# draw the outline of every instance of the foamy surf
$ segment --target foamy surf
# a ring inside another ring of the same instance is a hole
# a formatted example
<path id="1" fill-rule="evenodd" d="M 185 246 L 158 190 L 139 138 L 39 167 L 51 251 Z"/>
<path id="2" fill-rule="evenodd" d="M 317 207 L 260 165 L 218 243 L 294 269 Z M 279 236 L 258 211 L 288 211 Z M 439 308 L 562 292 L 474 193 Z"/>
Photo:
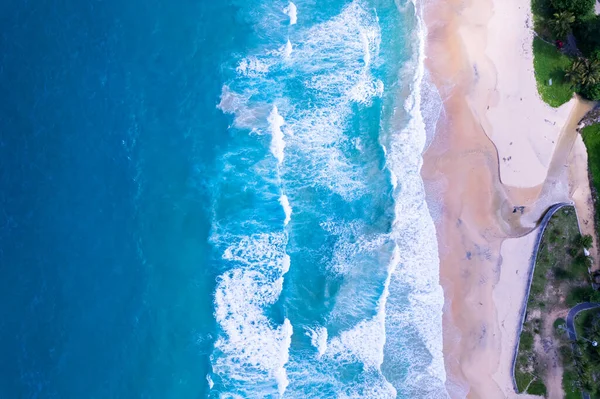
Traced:
<path id="1" fill-rule="evenodd" d="M 292 209 L 289 203 L 288 197 L 284 194 L 282 194 L 279 199 L 279 203 L 280 203 L 284 211 L 285 217 L 284 222 L 284 226 L 287 226 L 291 219 Z"/>
<path id="2" fill-rule="evenodd" d="M 411 369 L 405 376 L 391 376 L 392 382 L 403 385 L 403 392 L 409 396 L 422 395 L 438 398 L 448 397 L 445 387 L 446 376 L 443 362 L 442 345 L 442 319 L 443 293 L 439 281 L 439 261 L 435 228 L 426 203 L 424 189 L 419 173 L 422 162 L 421 155 L 425 148 L 427 137 L 427 131 L 422 106 L 423 102 L 421 91 L 423 87 L 426 29 L 422 19 L 422 10 L 413 2 L 419 29 L 416 33 L 418 46 L 414 60 L 416 67 L 411 85 L 411 94 L 404 103 L 404 108 L 411 118 L 399 134 L 390 136 L 387 163 L 396 193 L 395 218 L 392 234 L 398 247 L 403 249 L 399 254 L 398 261 L 401 267 L 389 284 L 391 299 L 387 306 L 388 343 L 386 352 L 393 354 L 399 346 L 410 347 L 410 341 L 396 332 L 403 331 L 414 335 L 429 352 L 432 359 L 421 367 Z M 412 288 L 408 304 L 393 300 L 394 292 L 406 290 L 407 285 Z M 401 190 L 396 191 L 396 181 L 401 180 L 398 176 L 406 176 L 408 172 L 414 176 L 409 185 L 404 181 Z M 393 368 L 395 363 L 390 355 L 388 367 Z"/>
<path id="3" fill-rule="evenodd" d="M 270 129 L 272 137 L 270 149 L 272 154 L 273 154 L 280 164 L 283 162 L 284 156 L 284 151 L 285 145 L 284 136 L 283 132 L 281 128 L 285 122 L 283 117 L 279 114 L 276 106 L 273 106 L 272 110 L 268 118 L 268 121 L 270 125 Z"/>
<path id="4" fill-rule="evenodd" d="M 311 339 L 311 343 L 313 347 L 317 350 L 319 357 L 323 356 L 327 349 L 327 343 L 328 335 L 327 330 L 324 326 L 320 326 L 313 328 L 308 328 L 306 333 Z"/>
<path id="5" fill-rule="evenodd" d="M 262 234 L 234 239 L 234 243 L 226 248 L 223 254 L 224 260 L 241 266 L 224 273 L 220 276 L 215 295 L 215 317 L 223 332 L 222 336 L 215 342 L 215 352 L 212 357 L 213 372 L 221 381 L 225 379 L 240 392 L 269 395 L 269 383 L 282 396 L 288 384 L 287 374 L 284 366 L 287 362 L 293 329 L 289 320 L 285 318 L 281 325 L 274 324 L 265 313 L 265 308 L 275 303 L 281 293 L 283 282 L 283 275 L 289 270 L 290 258 L 285 252 L 286 236 L 280 232 L 275 234 Z M 262 387 L 259 392 L 257 387 Z"/>
<path id="6" fill-rule="evenodd" d="M 297 9 L 296 5 L 292 2 L 290 2 L 287 7 L 284 8 L 284 13 L 289 16 L 289 25 L 295 25 L 297 22 Z"/>
<path id="7" fill-rule="evenodd" d="M 292 45 L 289 39 L 288 40 L 285 46 L 284 51 L 283 53 L 285 58 L 289 58 L 291 56 L 293 49 Z"/>
<path id="8" fill-rule="evenodd" d="M 224 83 L 219 108 L 233 115 L 232 137 L 248 146 L 231 152 L 226 161 L 241 166 L 224 165 L 227 175 L 218 182 L 225 189 L 238 188 L 239 196 L 222 195 L 228 203 L 248 207 L 220 217 L 214 232 L 228 266 L 220 278 L 215 298 L 217 320 L 223 332 L 212 356 L 215 395 L 241 393 L 243 397 L 346 398 L 445 397 L 443 362 L 441 355 L 441 290 L 438 283 L 437 247 L 433 225 L 427 209 L 419 169 L 426 136 L 425 117 L 421 114 L 423 70 L 422 33 L 418 31 L 414 59 L 387 64 L 381 55 L 394 53 L 397 42 L 381 39 L 384 34 L 399 33 L 404 17 L 421 28 L 420 15 L 407 6 L 394 16 L 387 10 L 380 15 L 368 0 L 354 0 L 326 18 L 322 9 L 320 22 L 279 28 L 270 22 L 282 17 L 280 9 L 252 14 L 264 42 L 231 63 L 232 79 Z M 285 10 L 292 25 L 297 20 L 292 2 Z M 397 99 L 394 91 L 406 93 L 410 86 L 410 97 Z M 311 4 L 302 4 L 303 15 L 311 15 Z M 397 64 L 407 65 L 398 82 Z M 232 236 L 219 232 L 223 229 L 237 232 Z M 306 333 L 292 336 L 292 327 Z M 269 348 L 257 354 L 258 346 Z M 227 228 L 222 218 L 234 226 Z"/>

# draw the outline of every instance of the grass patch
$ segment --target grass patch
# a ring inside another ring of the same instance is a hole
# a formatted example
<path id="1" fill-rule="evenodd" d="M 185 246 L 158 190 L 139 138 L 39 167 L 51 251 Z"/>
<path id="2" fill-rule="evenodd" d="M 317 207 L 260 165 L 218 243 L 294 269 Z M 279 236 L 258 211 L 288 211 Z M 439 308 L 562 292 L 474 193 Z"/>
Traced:
<path id="1" fill-rule="evenodd" d="M 563 318 L 558 318 L 554 321 L 553 326 L 553 328 L 558 331 L 562 333 L 563 329 L 562 331 L 561 326 L 565 326 L 566 324 L 566 320 Z"/>
<path id="2" fill-rule="evenodd" d="M 565 393 L 565 399 L 582 399 L 581 391 L 576 387 L 577 381 L 577 373 L 573 370 L 565 370 L 563 374 L 562 385 L 563 389 Z"/>
<path id="3" fill-rule="evenodd" d="M 545 42 L 536 36 L 533 42 L 534 68 L 538 91 L 542 99 L 548 104 L 553 107 L 558 107 L 567 102 L 572 98 L 574 91 L 570 84 L 565 79 L 564 70 L 570 65 L 571 61 L 567 56 L 563 54 L 554 46 Z M 549 79 L 552 79 L 552 86 L 549 85 Z"/>
<path id="4" fill-rule="evenodd" d="M 530 383 L 534 378 L 531 374 L 516 369 L 515 374 L 515 378 L 517 386 L 517 389 L 519 393 L 523 393 L 524 391 Z"/>
<path id="5" fill-rule="evenodd" d="M 527 331 L 523 331 L 521 334 L 520 341 L 520 346 L 524 351 L 528 351 L 532 349 L 534 340 L 532 333 L 531 333 Z"/>
<path id="6" fill-rule="evenodd" d="M 596 228 L 598 234 L 599 220 L 599 210 L 600 203 L 598 195 L 600 194 L 600 124 L 596 124 L 585 128 L 581 130 L 582 137 L 587 149 L 588 157 L 588 165 L 592 186 L 593 196 L 595 204 L 596 214 Z"/>
<path id="7" fill-rule="evenodd" d="M 545 303 L 550 299 L 558 299 L 553 297 L 549 298 L 544 297 L 544 293 L 549 283 L 560 284 L 564 280 L 564 284 L 568 284 L 574 276 L 578 275 L 579 269 L 575 265 L 575 260 L 582 252 L 582 248 L 571 248 L 573 244 L 580 235 L 576 215 L 572 207 L 565 207 L 555 213 L 548 224 L 539 248 L 529 299 L 529 305 Z"/>

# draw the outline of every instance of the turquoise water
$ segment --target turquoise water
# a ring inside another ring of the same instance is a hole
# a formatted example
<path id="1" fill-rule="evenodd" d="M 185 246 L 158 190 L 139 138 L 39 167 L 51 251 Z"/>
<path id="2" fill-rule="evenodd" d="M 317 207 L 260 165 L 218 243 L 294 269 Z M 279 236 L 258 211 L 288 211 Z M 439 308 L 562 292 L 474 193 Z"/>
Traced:
<path id="1" fill-rule="evenodd" d="M 374 0 L 285 2 L 269 0 L 236 1 L 54 2 L 40 0 L 35 4 L 11 1 L 2 4 L 0 86 L 4 98 L 0 120 L 0 225 L 0 291 L 4 294 L 0 327 L 0 398 L 445 398 L 441 333 L 442 294 L 438 282 L 437 244 L 420 177 L 421 155 L 441 108 L 423 73 L 423 33 L 418 10 L 411 1 Z"/>

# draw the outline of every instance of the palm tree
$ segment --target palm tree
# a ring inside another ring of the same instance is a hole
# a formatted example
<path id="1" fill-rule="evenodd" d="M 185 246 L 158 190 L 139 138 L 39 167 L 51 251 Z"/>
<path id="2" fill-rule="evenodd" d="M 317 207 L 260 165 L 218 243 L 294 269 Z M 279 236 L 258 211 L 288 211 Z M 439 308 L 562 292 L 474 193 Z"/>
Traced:
<path id="1" fill-rule="evenodd" d="M 600 84 L 600 60 L 594 59 L 589 59 L 580 57 L 572 63 L 565 71 L 565 78 L 575 86 L 579 88 L 585 88 Z"/>
<path id="2" fill-rule="evenodd" d="M 553 14 L 552 18 L 548 20 L 548 25 L 553 34 L 559 39 L 564 39 L 571 31 L 571 26 L 576 20 L 574 14 L 568 11 L 564 11 Z"/>

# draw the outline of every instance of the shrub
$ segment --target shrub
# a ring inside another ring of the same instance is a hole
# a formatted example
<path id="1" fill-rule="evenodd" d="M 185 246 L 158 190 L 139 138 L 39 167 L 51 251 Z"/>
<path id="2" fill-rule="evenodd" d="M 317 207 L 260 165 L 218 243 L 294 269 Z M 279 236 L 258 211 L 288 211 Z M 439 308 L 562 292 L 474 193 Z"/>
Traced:
<path id="1" fill-rule="evenodd" d="M 600 101 L 600 84 L 596 85 L 593 85 L 582 89 L 580 94 L 585 98 L 592 101 Z"/>
<path id="2" fill-rule="evenodd" d="M 577 47 L 587 56 L 591 56 L 596 50 L 600 49 L 600 35 L 597 33 L 600 32 L 600 16 L 594 16 L 578 22 L 573 25 L 573 32 L 577 39 Z"/>
<path id="3" fill-rule="evenodd" d="M 539 16 L 543 18 L 548 18 L 552 16 L 557 10 L 553 8 L 552 4 L 551 4 L 550 0 L 531 0 L 531 8 L 534 16 Z"/>
<path id="4" fill-rule="evenodd" d="M 568 365 L 572 364 L 574 360 L 573 353 L 573 351 L 570 345 L 562 345 L 559 349 L 560 356 L 562 360 L 563 364 Z"/>
<path id="5" fill-rule="evenodd" d="M 580 252 L 574 259 L 573 264 L 573 268 L 576 269 L 585 269 L 589 268 L 592 264 L 591 259 L 584 254 Z"/>
<path id="6" fill-rule="evenodd" d="M 530 351 L 533 347 L 533 343 L 534 339 L 532 334 L 530 332 L 524 331 L 521 333 L 520 344 L 520 348 L 525 351 Z"/>
<path id="7" fill-rule="evenodd" d="M 546 396 L 547 390 L 545 385 L 539 380 L 535 380 L 530 384 L 528 390 L 527 388 L 527 393 L 534 395 L 545 396 Z"/>
<path id="8" fill-rule="evenodd" d="M 574 287 L 567 296 L 566 300 L 566 304 L 570 307 L 572 307 L 580 303 L 589 301 L 593 291 L 591 288 L 585 287 Z"/>
<path id="9" fill-rule="evenodd" d="M 573 247 L 569 247 L 567 250 L 567 252 L 570 256 L 574 258 L 578 255 L 579 251 L 577 248 Z"/>
<path id="10" fill-rule="evenodd" d="M 593 13 L 594 11 L 595 0 L 551 0 L 551 3 L 556 10 L 560 12 L 567 11 L 573 13 L 576 17 L 581 18 L 589 15 Z"/>
<path id="11" fill-rule="evenodd" d="M 563 374 L 563 381 L 562 383 L 564 391 L 565 391 L 566 399 L 574 398 L 581 399 L 581 392 L 578 385 L 578 377 L 576 371 L 566 369 Z"/>
<path id="12" fill-rule="evenodd" d="M 564 269 L 561 267 L 555 267 L 552 271 L 557 280 L 568 280 L 572 278 L 573 276 L 569 271 Z"/>
<path id="13" fill-rule="evenodd" d="M 589 249 L 592 245 L 593 243 L 593 239 L 591 235 L 587 234 L 588 235 L 583 235 L 579 234 L 576 240 L 578 245 L 583 248 Z"/>

